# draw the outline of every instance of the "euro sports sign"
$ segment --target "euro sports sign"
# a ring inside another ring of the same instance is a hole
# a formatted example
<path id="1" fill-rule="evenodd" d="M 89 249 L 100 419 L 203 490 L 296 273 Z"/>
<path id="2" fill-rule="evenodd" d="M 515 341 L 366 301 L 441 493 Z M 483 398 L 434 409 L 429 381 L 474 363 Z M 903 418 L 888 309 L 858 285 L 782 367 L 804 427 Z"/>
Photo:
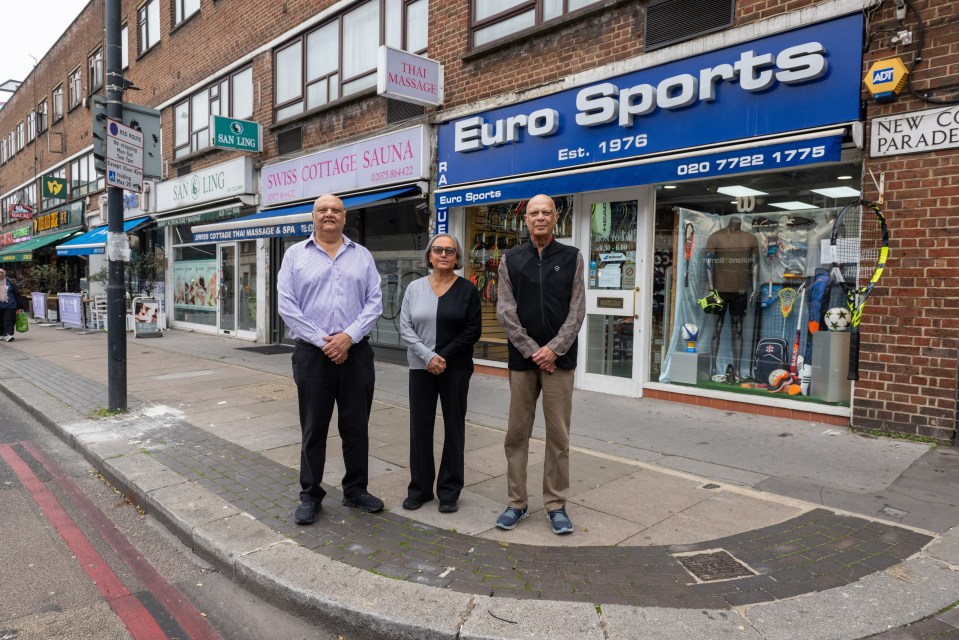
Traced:
<path id="1" fill-rule="evenodd" d="M 859 118 L 859 93 L 862 17 L 857 14 L 639 71 L 441 124 L 438 136 L 438 186 L 573 167 L 722 142 L 854 121 Z"/>

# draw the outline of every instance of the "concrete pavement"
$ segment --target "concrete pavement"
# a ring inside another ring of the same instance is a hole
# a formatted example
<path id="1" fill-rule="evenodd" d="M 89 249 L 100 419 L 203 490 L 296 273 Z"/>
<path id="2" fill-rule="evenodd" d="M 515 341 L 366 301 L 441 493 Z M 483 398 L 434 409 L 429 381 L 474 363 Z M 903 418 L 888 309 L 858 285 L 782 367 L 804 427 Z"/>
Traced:
<path id="1" fill-rule="evenodd" d="M 296 505 L 299 428 L 288 354 L 232 340 L 174 330 L 157 339 L 128 340 L 129 415 L 96 420 L 92 413 L 107 405 L 106 335 L 32 325 L 30 332 L 0 346 L 0 386 L 42 418 L 197 553 L 260 594 L 398 637 L 435 638 L 595 637 L 600 638 L 711 638 L 728 633 L 750 638 L 856 638 L 930 628 L 959 637 L 957 616 L 937 613 L 959 600 L 959 457 L 955 449 L 860 435 L 825 425 L 722 412 L 694 406 L 575 392 L 570 513 L 577 532 L 563 537 L 552 535 L 541 504 L 542 424 L 538 417 L 531 451 L 530 518 L 510 533 L 492 526 L 505 504 L 505 460 L 501 446 L 509 393 L 504 378 L 476 375 L 471 384 L 465 487 L 457 514 L 439 514 L 433 502 L 414 512 L 403 511 L 408 449 L 405 367 L 377 363 L 377 391 L 371 423 L 371 491 L 384 499 L 388 512 L 369 516 L 341 507 L 333 489 L 317 525 L 296 528 L 290 518 Z M 324 482 L 335 488 L 343 471 L 334 428 Z M 923 626 L 899 628 L 924 618 Z"/>

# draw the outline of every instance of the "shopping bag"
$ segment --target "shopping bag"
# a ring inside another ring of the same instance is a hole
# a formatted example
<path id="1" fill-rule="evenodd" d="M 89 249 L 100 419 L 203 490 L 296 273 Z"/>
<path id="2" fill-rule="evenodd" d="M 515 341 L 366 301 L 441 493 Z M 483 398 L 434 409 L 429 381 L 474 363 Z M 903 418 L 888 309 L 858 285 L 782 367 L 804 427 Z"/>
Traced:
<path id="1" fill-rule="evenodd" d="M 16 315 L 15 327 L 17 332 L 24 332 L 28 331 L 29 325 L 28 321 L 28 317 L 26 313 L 22 311 L 18 311 Z"/>

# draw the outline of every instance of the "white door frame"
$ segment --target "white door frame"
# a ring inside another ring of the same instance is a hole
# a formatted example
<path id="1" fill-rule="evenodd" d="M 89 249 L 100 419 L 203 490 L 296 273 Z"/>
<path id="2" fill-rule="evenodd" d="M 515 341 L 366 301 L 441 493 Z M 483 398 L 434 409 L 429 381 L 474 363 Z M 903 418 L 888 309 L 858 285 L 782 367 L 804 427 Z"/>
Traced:
<path id="1" fill-rule="evenodd" d="M 648 361 L 651 308 L 652 273 L 650 257 L 653 253 L 653 233 L 655 209 L 654 189 L 648 185 L 628 188 L 585 193 L 577 196 L 576 210 L 581 212 L 577 226 L 578 236 L 577 245 L 584 257 L 586 285 L 586 317 L 579 335 L 579 347 L 576 380 L 577 388 L 631 397 L 642 397 L 643 383 L 647 380 L 649 368 Z M 590 265 L 591 257 L 590 236 L 592 203 L 621 200 L 633 200 L 637 202 L 637 208 L 634 287 L 627 289 L 590 289 Z M 632 377 L 624 377 L 588 372 L 588 327 L 590 315 L 634 316 L 633 334 Z"/>

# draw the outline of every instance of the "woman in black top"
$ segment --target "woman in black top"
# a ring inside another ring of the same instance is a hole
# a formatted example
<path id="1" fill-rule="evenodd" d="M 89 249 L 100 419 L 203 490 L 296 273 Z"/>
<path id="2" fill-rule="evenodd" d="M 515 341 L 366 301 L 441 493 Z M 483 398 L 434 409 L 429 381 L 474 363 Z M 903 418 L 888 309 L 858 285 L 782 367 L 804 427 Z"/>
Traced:
<path id="1" fill-rule="evenodd" d="M 416 510 L 434 497 L 433 486 L 435 478 L 440 512 L 449 513 L 458 510 L 458 499 L 464 484 L 465 420 L 469 381 L 473 371 L 473 347 L 482 333 L 481 303 L 477 288 L 453 271 L 462 267 L 462 254 L 458 241 L 448 234 L 439 234 L 430 241 L 426 251 L 426 264 L 433 269 L 429 276 L 412 282 L 405 291 L 401 312 L 401 336 L 408 348 L 410 403 L 410 482 L 403 508 Z M 433 452 L 433 433 L 438 397 L 441 404 L 444 423 L 444 443 L 438 478 L 435 472 Z"/>
<path id="2" fill-rule="evenodd" d="M 6 276 L 6 271 L 0 268 L 0 318 L 2 318 L 2 335 L 0 335 L 0 340 L 9 342 L 14 340 L 16 316 L 19 311 L 23 311 L 26 307 L 23 302 L 18 288 L 13 280 Z"/>

